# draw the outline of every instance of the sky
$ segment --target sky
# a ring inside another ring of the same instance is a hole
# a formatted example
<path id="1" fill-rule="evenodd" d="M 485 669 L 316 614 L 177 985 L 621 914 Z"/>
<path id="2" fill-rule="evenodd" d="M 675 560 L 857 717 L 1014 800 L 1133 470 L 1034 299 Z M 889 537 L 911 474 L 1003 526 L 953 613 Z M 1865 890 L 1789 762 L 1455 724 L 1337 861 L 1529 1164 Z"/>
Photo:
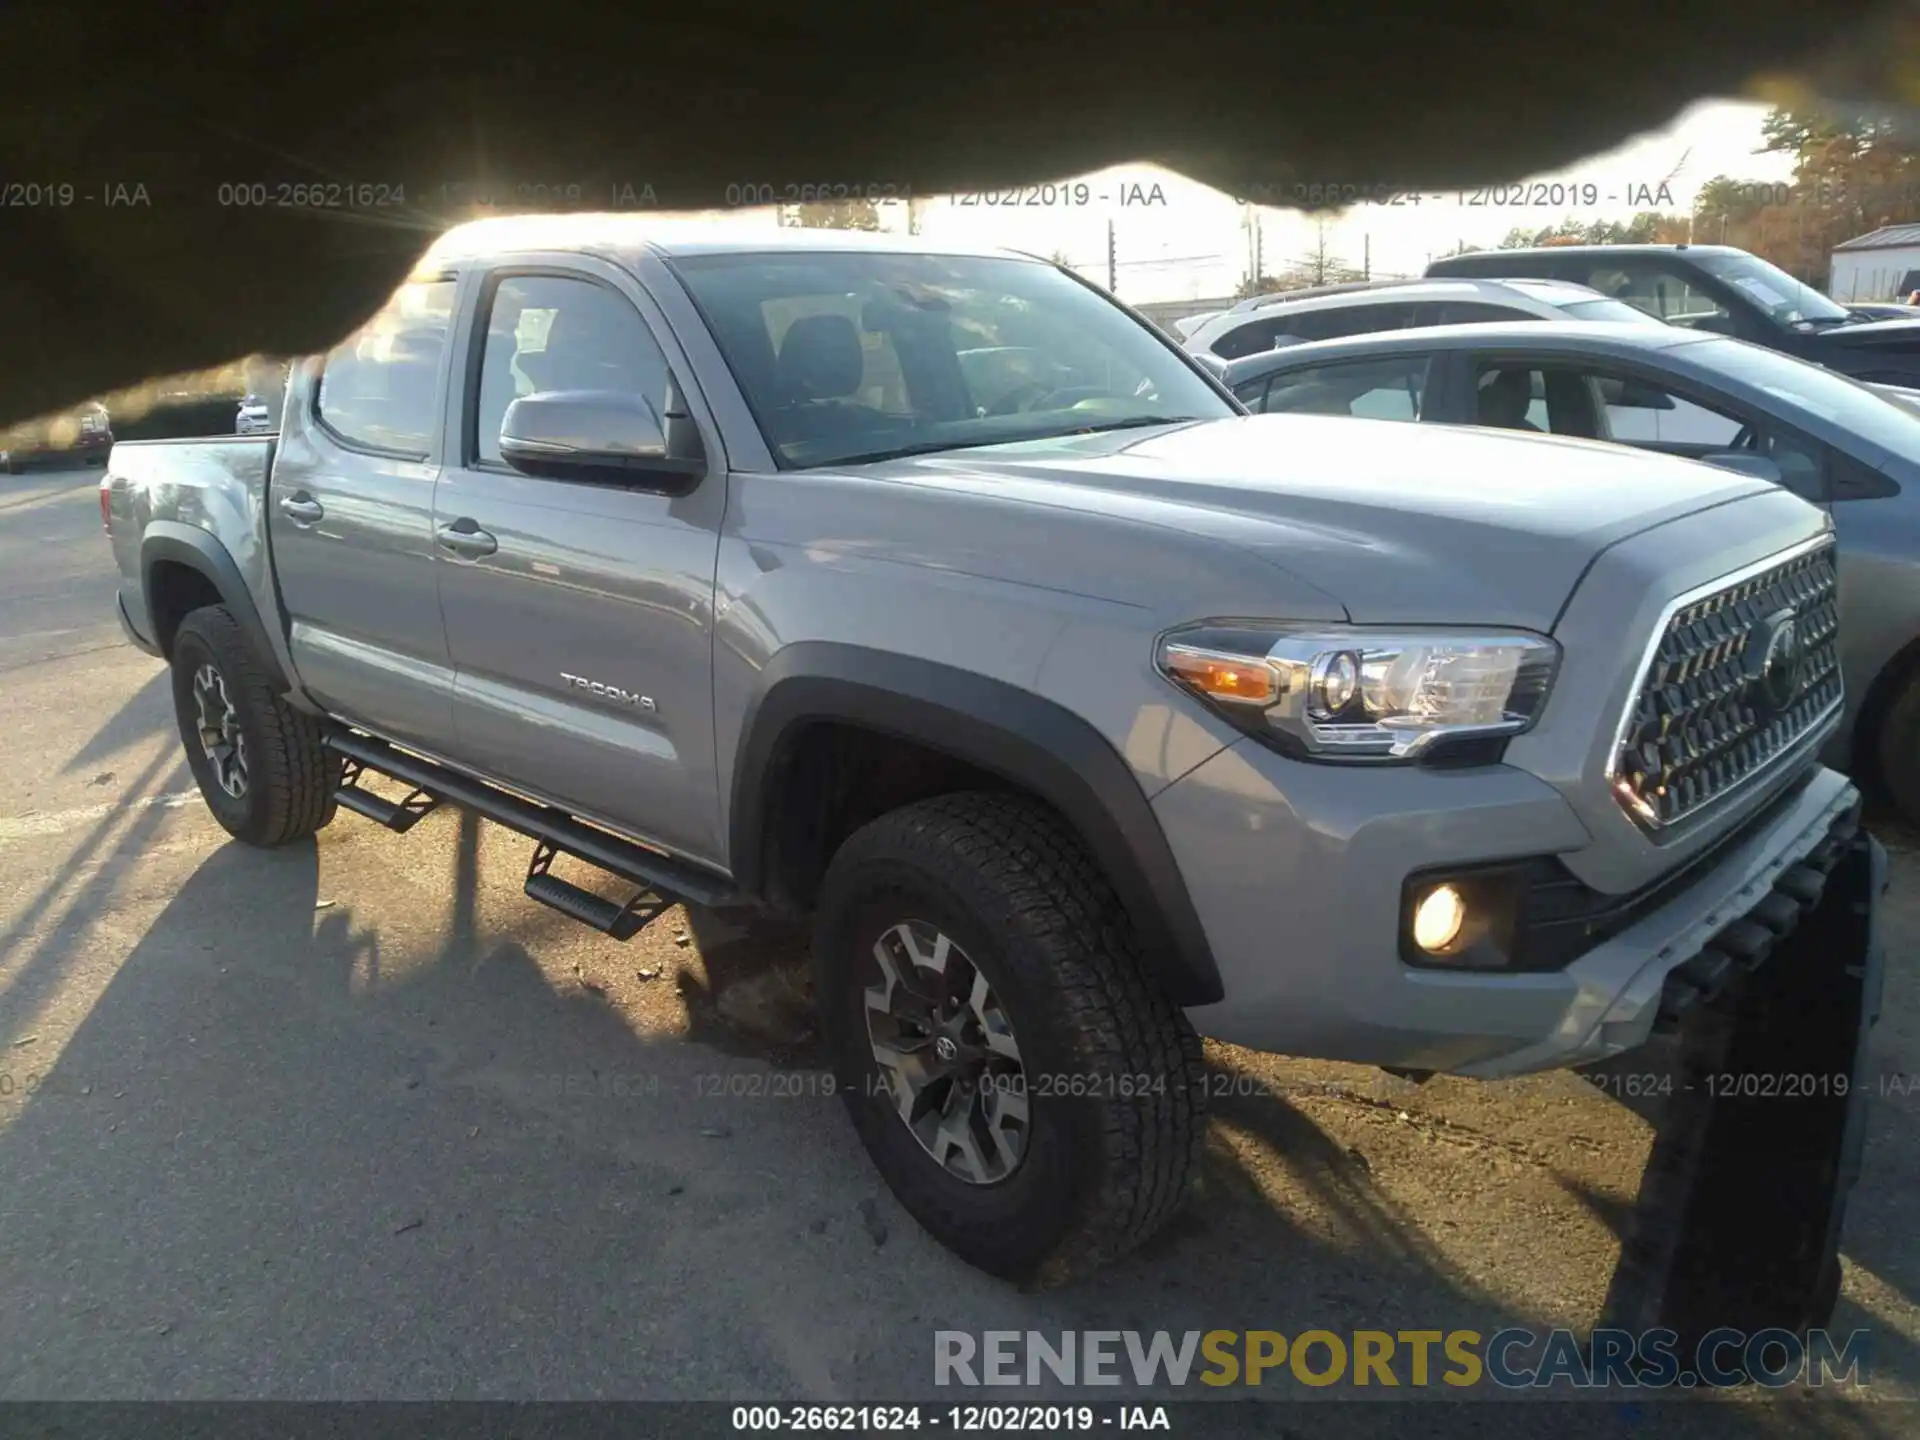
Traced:
<path id="1" fill-rule="evenodd" d="M 1044 187 L 977 197 L 935 196 L 920 205 L 921 235 L 971 245 L 1002 245 L 1047 255 L 1062 252 L 1070 265 L 1103 284 L 1107 278 L 1108 222 L 1113 224 L 1118 296 L 1133 304 L 1230 295 L 1250 267 L 1250 214 L 1258 217 L 1263 270 L 1272 274 L 1317 252 L 1321 221 L 1293 209 L 1239 204 L 1230 196 L 1157 167 L 1140 164 L 1067 179 L 1049 195 Z M 1324 221 L 1327 257 L 1380 277 L 1420 274 L 1432 256 L 1460 244 L 1494 245 L 1516 226 L 1534 229 L 1565 219 L 1626 221 L 1638 208 L 1688 214 L 1697 187 L 1720 174 L 1769 183 L 1791 179 L 1791 157 L 1759 153 L 1766 106 L 1718 100 L 1696 104 L 1660 130 L 1648 132 L 1609 152 L 1489 190 L 1481 196 L 1422 192 L 1418 202 L 1358 205 Z M 905 205 L 881 205 L 883 227 L 905 230 Z M 773 212 L 731 212 L 742 224 L 773 225 Z"/>

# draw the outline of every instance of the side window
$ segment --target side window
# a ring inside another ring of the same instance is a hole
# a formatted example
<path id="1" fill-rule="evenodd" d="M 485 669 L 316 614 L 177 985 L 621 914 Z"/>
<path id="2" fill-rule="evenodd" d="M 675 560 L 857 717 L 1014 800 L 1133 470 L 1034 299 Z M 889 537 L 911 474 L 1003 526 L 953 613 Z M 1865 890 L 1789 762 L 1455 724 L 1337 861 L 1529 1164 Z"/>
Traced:
<path id="1" fill-rule="evenodd" d="M 1730 312 L 1715 299 L 1695 287 L 1683 271 L 1648 262 L 1598 264 L 1576 279 L 1609 297 L 1633 306 L 1665 322 L 1683 326 L 1727 330 L 1733 324 Z"/>
<path id="2" fill-rule="evenodd" d="M 1740 420 L 1677 395 L 1669 395 L 1673 408 L 1659 411 L 1657 418 L 1661 443 L 1706 446 L 1719 451 L 1730 446 L 1746 427 Z"/>
<path id="3" fill-rule="evenodd" d="M 1409 304 L 1355 304 L 1310 311 L 1298 315 L 1292 323 L 1291 334 L 1308 341 L 1404 328 L 1413 323 L 1417 307 Z"/>
<path id="4" fill-rule="evenodd" d="M 1249 322 L 1236 327 L 1217 338 L 1211 346 L 1213 353 L 1225 359 L 1236 359 L 1273 349 L 1277 336 L 1289 332 L 1288 321 L 1274 319 Z"/>
<path id="5" fill-rule="evenodd" d="M 1265 413 L 1313 413 L 1408 421 L 1420 419 L 1430 361 L 1428 356 L 1405 356 L 1384 360 L 1348 362 L 1311 368 L 1273 377 L 1264 406 Z"/>
<path id="6" fill-rule="evenodd" d="M 438 376 L 450 329 L 456 282 L 450 278 L 404 284 L 377 315 L 326 355 L 314 402 L 316 415 L 327 428 L 346 443 L 422 456 L 430 452 L 440 416 Z"/>
<path id="7" fill-rule="evenodd" d="M 1899 483 L 1886 472 L 1868 465 L 1841 451 L 1828 449 L 1827 489 L 1825 498 L 1838 502 L 1866 499 L 1892 498 L 1902 493 Z"/>
<path id="8" fill-rule="evenodd" d="M 663 353 L 632 304 L 614 289 L 589 279 L 546 275 L 524 275 L 501 278 L 489 304 L 475 415 L 474 454 L 479 463 L 500 463 L 499 430 L 511 401 L 536 392 L 578 390 L 616 391 L 643 397 L 663 421 L 668 414 L 671 379 Z"/>
<path id="9" fill-rule="evenodd" d="M 1481 363 L 1476 373 L 1476 425 L 1492 428 L 1504 428 L 1548 433 L 1552 428 L 1545 375 L 1540 370 L 1521 364 Z"/>

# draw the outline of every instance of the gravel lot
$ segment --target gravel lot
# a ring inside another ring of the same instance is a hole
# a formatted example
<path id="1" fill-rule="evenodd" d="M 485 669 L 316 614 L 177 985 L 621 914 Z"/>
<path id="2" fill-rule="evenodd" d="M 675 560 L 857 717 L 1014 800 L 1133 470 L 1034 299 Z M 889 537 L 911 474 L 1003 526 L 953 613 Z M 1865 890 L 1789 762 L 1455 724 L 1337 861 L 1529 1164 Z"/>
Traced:
<path id="1" fill-rule="evenodd" d="M 835 1101 L 820 1094 L 798 943 L 675 912 L 623 947 L 537 907 L 520 893 L 529 841 L 445 810 L 398 837 L 346 813 L 315 842 L 268 854 L 229 843 L 192 794 L 159 664 L 120 642 L 91 471 L 0 479 L 0 1120 L 0 1398 L 955 1398 L 932 1386 L 933 1329 L 1477 1328 L 1589 1324 L 1598 1311 L 1648 1145 L 1645 1126 L 1576 1077 L 1414 1086 L 1373 1071 L 1212 1049 L 1212 1063 L 1237 1095 L 1218 1102 L 1202 1189 L 1173 1232 L 1144 1254 L 1069 1292 L 1026 1296 L 968 1269 L 926 1240 L 879 1186 Z M 1920 1393 L 1920 1245 L 1915 1241 L 1920 1111 L 1920 1008 L 1913 961 L 1920 926 L 1920 858 L 1912 835 L 1880 828 L 1894 854 L 1889 987 L 1876 1064 L 1886 1082 L 1849 1223 L 1840 1329 L 1873 1329 L 1873 1396 Z M 1714 1406 L 1717 1433 L 1913 1433 L 1913 1410 L 1853 1402 Z"/>

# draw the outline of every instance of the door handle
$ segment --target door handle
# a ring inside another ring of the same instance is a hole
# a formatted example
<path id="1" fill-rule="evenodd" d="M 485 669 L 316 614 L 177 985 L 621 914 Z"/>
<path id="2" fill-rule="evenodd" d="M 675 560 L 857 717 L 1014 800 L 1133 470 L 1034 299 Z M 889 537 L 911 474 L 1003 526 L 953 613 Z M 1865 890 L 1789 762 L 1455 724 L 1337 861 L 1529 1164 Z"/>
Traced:
<path id="1" fill-rule="evenodd" d="M 318 522 L 324 515 L 324 507 L 306 492 L 300 491 L 282 498 L 279 503 L 282 512 L 297 523 L 308 524 Z"/>
<path id="2" fill-rule="evenodd" d="M 440 526 L 437 531 L 438 543 L 444 548 L 466 558 L 477 558 L 494 553 L 498 547 L 496 537 L 480 528 L 469 518 L 463 517 L 452 524 Z"/>

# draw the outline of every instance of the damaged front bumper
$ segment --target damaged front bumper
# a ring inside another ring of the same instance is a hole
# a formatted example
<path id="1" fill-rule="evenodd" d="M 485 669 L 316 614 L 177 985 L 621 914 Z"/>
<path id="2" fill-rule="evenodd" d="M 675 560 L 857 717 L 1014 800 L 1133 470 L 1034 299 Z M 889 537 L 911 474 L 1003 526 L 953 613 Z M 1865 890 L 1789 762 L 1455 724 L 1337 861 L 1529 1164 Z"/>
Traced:
<path id="1" fill-rule="evenodd" d="M 1827 1323 L 1840 1287 L 1839 1248 L 1847 1200 L 1860 1171 L 1868 1107 L 1875 1083 L 1869 1068 L 1869 1034 L 1879 1015 L 1884 961 L 1878 927 L 1879 902 L 1887 886 L 1886 852 L 1860 825 L 1858 804 L 1833 821 L 1826 835 L 1743 917 L 1666 978 L 1649 1042 L 1584 1073 L 1652 1121 L 1656 1135 L 1601 1324 L 1636 1331 L 1668 1327 L 1690 1343 L 1721 1326 L 1752 1332 L 1777 1327 L 1800 1333 Z"/>

